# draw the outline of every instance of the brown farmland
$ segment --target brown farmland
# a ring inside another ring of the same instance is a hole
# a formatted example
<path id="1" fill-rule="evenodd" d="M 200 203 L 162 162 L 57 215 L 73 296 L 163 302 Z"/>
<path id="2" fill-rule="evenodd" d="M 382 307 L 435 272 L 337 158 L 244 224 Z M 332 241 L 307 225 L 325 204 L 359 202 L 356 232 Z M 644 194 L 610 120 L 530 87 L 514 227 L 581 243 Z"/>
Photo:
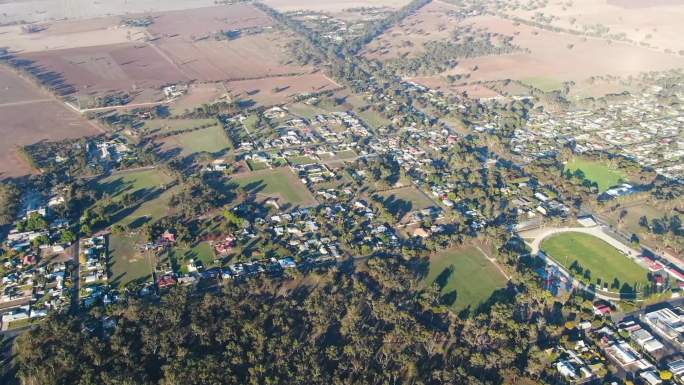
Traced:
<path id="1" fill-rule="evenodd" d="M 163 42 L 158 45 L 176 64 L 183 72 L 193 79 L 204 81 L 237 80 L 251 78 L 312 72 L 310 67 L 304 67 L 293 64 L 287 64 L 288 58 L 285 46 L 292 38 L 282 33 L 261 33 L 256 35 L 245 36 L 234 40 L 204 40 L 195 42 L 173 41 Z"/>
<path id="2" fill-rule="evenodd" d="M 173 63 L 166 59 L 153 47 L 147 44 L 119 44 L 60 50 L 19 55 L 18 59 L 30 63 L 31 72 L 43 79 L 44 84 L 53 87 L 63 95 L 73 94 L 79 97 L 95 97 L 117 92 L 127 92 L 133 95 L 141 94 L 145 90 L 157 90 L 164 84 L 181 82 L 189 80 Z M 159 95 L 146 94 L 136 101 L 146 101 L 158 99 Z"/>
<path id="3" fill-rule="evenodd" d="M 31 172 L 30 167 L 22 157 L 19 150 L 23 146 L 46 140 L 55 141 L 99 134 L 100 130 L 94 124 L 87 121 L 79 114 L 37 89 L 27 81 L 23 80 L 7 69 L 0 68 L 0 83 L 3 87 L 0 93 L 0 135 L 3 139 L 0 143 L 0 179 L 25 175 Z M 14 97 L 8 97 L 7 93 L 11 93 Z M 10 84 L 10 88 L 4 87 Z"/>

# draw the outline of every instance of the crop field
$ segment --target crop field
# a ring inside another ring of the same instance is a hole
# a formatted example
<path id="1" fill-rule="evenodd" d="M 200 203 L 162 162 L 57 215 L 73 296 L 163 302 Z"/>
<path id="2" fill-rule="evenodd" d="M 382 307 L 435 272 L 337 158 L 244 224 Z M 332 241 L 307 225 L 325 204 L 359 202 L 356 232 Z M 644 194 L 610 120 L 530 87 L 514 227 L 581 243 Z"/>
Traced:
<path id="1" fill-rule="evenodd" d="M 569 269 L 575 262 L 585 271 L 581 274 L 572 271 L 579 279 L 588 283 L 607 283 L 610 287 L 616 279 L 619 283 L 612 291 L 617 291 L 617 287 L 621 287 L 626 284 L 634 288 L 636 284 L 642 284 L 647 283 L 647 270 L 601 239 L 588 234 L 571 232 L 554 235 L 542 241 L 541 249 L 559 263 Z"/>
<path id="2" fill-rule="evenodd" d="M 566 168 L 573 172 L 578 169 L 585 173 L 585 178 L 598 184 L 600 192 L 604 192 L 611 187 L 617 185 L 621 181 L 626 179 L 626 176 L 618 170 L 611 168 L 607 165 L 599 162 L 576 158 L 566 164 Z"/>
<path id="3" fill-rule="evenodd" d="M 304 0 L 265 0 L 264 3 L 282 12 L 301 10 L 306 10 L 326 12 L 338 12 L 349 8 L 368 7 L 382 7 L 401 8 L 410 2 L 410 0 L 330 0 L 326 1 Z"/>
<path id="4" fill-rule="evenodd" d="M 497 290 L 505 287 L 507 280 L 495 266 L 485 258 L 481 252 L 474 247 L 466 247 L 453 249 L 442 252 L 430 258 L 429 273 L 423 281 L 427 284 L 437 284 L 444 299 L 453 311 L 458 312 L 467 308 L 474 309 L 480 304 L 486 301 Z"/>
<path id="5" fill-rule="evenodd" d="M 285 103 L 291 100 L 291 97 L 308 93 L 316 93 L 336 89 L 340 86 L 321 73 L 314 73 L 292 76 L 282 76 L 248 80 L 244 80 L 227 82 L 226 86 L 234 97 L 244 100 L 251 100 L 259 105 L 268 106 Z"/>
<path id="6" fill-rule="evenodd" d="M 138 235 L 129 236 L 125 235 L 109 235 L 109 250 L 111 261 L 110 268 L 110 281 L 114 286 L 123 287 L 132 281 L 147 281 L 151 280 L 153 269 L 153 264 L 152 257 L 136 247 L 144 243 L 142 236 Z"/>
<path id="7" fill-rule="evenodd" d="M 30 71 L 39 78 L 43 79 L 43 84 L 54 88 L 63 95 L 73 94 L 78 97 L 91 98 L 117 92 L 127 92 L 133 96 L 140 95 L 137 101 L 152 101 L 162 99 L 159 89 L 162 85 L 189 80 L 177 67 L 159 54 L 155 48 L 147 44 L 128 44 L 121 44 L 78 48 L 21 54 L 17 58 L 31 62 Z"/>
<path id="8" fill-rule="evenodd" d="M 164 152 L 174 152 L 181 156 L 187 156 L 204 152 L 219 156 L 231 148 L 230 142 L 220 125 L 176 135 L 161 138 L 157 142 L 161 144 L 161 150 Z"/>
<path id="9" fill-rule="evenodd" d="M 297 207 L 306 207 L 315 205 L 316 201 L 306 187 L 289 168 L 274 168 L 276 169 L 263 170 L 239 174 L 232 177 L 231 181 L 240 185 L 247 193 L 259 196 L 277 199 L 280 205 L 287 204 Z"/>
<path id="10" fill-rule="evenodd" d="M 95 124 L 87 121 L 77 113 L 43 93 L 29 82 L 17 76 L 10 71 L 0 67 L 0 136 L 4 139 L 0 140 L 0 179 L 25 175 L 32 171 L 28 163 L 20 154 L 20 148 L 43 140 L 54 141 L 96 135 L 102 132 Z"/>
<path id="11" fill-rule="evenodd" d="M 434 202 L 424 193 L 413 186 L 409 186 L 385 191 L 379 194 L 383 197 L 383 203 L 389 212 L 395 215 L 403 214 L 402 216 L 414 211 L 421 210 L 430 207 L 435 206 Z"/>

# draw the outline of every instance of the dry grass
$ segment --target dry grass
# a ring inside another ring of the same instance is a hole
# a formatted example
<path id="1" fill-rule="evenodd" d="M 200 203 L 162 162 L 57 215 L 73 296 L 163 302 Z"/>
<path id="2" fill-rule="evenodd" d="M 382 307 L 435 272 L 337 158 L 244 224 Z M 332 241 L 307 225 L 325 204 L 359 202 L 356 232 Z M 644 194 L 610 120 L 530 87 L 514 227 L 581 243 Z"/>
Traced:
<path id="1" fill-rule="evenodd" d="M 232 95 L 241 99 L 249 99 L 260 105 L 264 105 L 268 106 L 278 104 L 286 103 L 294 96 L 309 93 L 315 93 L 335 89 L 339 87 L 339 85 L 331 81 L 328 77 L 320 73 L 302 75 L 265 78 L 259 79 L 227 82 L 226 86 L 230 91 Z"/>

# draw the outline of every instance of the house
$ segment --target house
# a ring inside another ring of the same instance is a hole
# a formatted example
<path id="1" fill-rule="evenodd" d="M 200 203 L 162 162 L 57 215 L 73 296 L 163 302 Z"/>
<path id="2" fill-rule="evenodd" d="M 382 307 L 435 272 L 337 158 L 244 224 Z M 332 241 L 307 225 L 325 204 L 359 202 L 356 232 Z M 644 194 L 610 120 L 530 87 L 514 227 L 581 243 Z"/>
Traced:
<path id="1" fill-rule="evenodd" d="M 167 274 L 162 276 L 157 280 L 157 285 L 159 289 L 162 289 L 167 288 L 173 286 L 178 282 L 173 274 Z"/>
<path id="2" fill-rule="evenodd" d="M 296 267 L 296 263 L 294 261 L 291 257 L 288 257 L 280 259 L 277 261 L 281 268 L 285 269 L 294 268 Z"/>
<path id="3" fill-rule="evenodd" d="M 669 362 L 668 365 L 668 369 L 676 376 L 683 376 L 684 374 L 684 359 L 680 359 L 678 360 Z"/>
<path id="4" fill-rule="evenodd" d="M 175 243 L 176 241 L 176 236 L 175 234 L 168 230 L 167 230 L 162 234 L 161 238 L 163 242 L 171 243 Z"/>
<path id="5" fill-rule="evenodd" d="M 639 375 L 644 381 L 646 384 L 651 385 L 658 385 L 662 383 L 662 381 L 659 377 L 658 373 L 657 372 L 653 370 L 649 370 L 641 373 Z"/>
<path id="6" fill-rule="evenodd" d="M 426 230 L 421 227 L 419 227 L 413 231 L 413 235 L 416 237 L 424 238 L 428 238 L 431 234 L 429 230 Z"/>
<path id="7" fill-rule="evenodd" d="M 611 309 L 609 305 L 602 303 L 595 303 L 593 306 L 594 314 L 599 315 L 608 315 L 611 313 Z"/>

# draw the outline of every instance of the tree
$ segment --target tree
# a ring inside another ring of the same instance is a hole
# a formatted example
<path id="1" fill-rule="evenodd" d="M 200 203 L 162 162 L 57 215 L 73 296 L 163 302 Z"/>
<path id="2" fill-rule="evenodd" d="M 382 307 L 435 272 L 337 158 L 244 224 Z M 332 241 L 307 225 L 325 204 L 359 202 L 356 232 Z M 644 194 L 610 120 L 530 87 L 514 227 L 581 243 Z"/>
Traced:
<path id="1" fill-rule="evenodd" d="M 71 230 L 67 229 L 63 229 L 60 233 L 60 243 L 69 245 L 76 241 L 76 234 L 74 234 Z"/>
<path id="2" fill-rule="evenodd" d="M 660 379 L 664 381 L 669 381 L 673 378 L 673 374 L 671 371 L 667 370 L 663 370 L 659 372 L 660 378 Z"/>

